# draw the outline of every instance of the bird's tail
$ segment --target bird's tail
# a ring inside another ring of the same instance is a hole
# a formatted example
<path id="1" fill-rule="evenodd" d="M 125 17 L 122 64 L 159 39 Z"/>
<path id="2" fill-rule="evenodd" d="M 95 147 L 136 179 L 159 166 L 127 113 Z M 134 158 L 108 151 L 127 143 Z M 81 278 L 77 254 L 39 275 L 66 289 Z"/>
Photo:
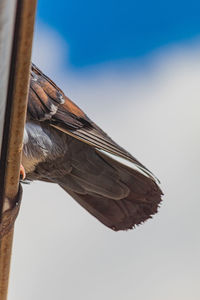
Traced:
<path id="1" fill-rule="evenodd" d="M 83 173 L 79 174 L 80 173 L 73 174 L 75 181 L 83 185 L 85 189 L 85 192 L 82 191 L 78 192 L 73 189 L 66 183 L 59 183 L 62 188 L 66 191 L 84 208 L 101 222 L 110 228 L 116 231 L 130 229 L 139 224 L 152 217 L 152 215 L 156 213 L 161 199 L 162 192 L 155 181 L 150 177 L 146 176 L 135 170 L 122 164 L 97 150 L 94 150 L 98 165 L 101 161 L 101 165 L 109 166 L 113 171 L 105 173 L 103 178 L 99 177 L 99 179 L 87 178 Z M 93 190 L 92 185 L 95 185 L 95 193 Z M 112 181 L 112 176 L 113 178 L 113 184 Z"/>

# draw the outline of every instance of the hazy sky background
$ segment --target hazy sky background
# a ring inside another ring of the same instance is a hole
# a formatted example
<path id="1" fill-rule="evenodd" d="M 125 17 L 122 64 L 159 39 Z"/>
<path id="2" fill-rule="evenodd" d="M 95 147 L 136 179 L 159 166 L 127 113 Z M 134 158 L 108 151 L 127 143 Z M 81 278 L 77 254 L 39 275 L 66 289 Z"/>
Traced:
<path id="1" fill-rule="evenodd" d="M 48 75 L 98 124 L 117 142 L 129 151 L 156 174 L 160 178 L 165 196 L 158 214 L 151 220 L 131 231 L 114 233 L 91 216 L 62 190 L 54 184 L 36 183 L 24 186 L 24 196 L 20 214 L 16 223 L 10 285 L 9 300 L 61 300 L 65 299 L 76 300 L 82 299 L 93 300 L 161 300 L 199 300 L 200 264 L 199 260 L 200 244 L 198 229 L 200 225 L 199 214 L 199 162 L 200 144 L 199 140 L 200 124 L 199 118 L 200 104 L 200 41 L 199 37 L 200 25 L 198 14 L 200 4 L 196 1 L 191 1 L 189 7 L 186 2 L 170 1 L 166 4 L 156 1 L 143 1 L 138 4 L 133 1 L 101 1 L 101 5 L 93 1 L 61 1 L 55 6 L 55 1 L 40 0 L 34 43 L 33 60 Z"/>

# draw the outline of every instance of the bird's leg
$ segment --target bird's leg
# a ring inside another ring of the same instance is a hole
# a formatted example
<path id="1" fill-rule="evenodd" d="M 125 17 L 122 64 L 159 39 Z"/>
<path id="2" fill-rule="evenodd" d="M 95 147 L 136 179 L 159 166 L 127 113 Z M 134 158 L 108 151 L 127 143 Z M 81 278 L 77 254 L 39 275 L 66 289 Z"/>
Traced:
<path id="1" fill-rule="evenodd" d="M 25 170 L 22 164 L 20 166 L 20 179 L 23 180 L 25 179 L 26 175 Z"/>

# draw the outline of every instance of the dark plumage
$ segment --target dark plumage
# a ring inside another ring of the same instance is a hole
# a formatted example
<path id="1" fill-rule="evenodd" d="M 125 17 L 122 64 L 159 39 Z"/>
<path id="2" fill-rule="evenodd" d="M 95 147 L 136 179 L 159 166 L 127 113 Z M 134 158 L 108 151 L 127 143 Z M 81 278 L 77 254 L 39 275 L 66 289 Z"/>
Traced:
<path id="1" fill-rule="evenodd" d="M 32 64 L 26 124 L 24 138 L 24 144 L 22 162 L 26 172 L 26 179 L 31 180 L 39 180 L 57 183 L 77 201 L 81 205 L 104 224 L 109 227 L 115 230 L 123 230 L 131 228 L 139 224 L 149 218 L 156 213 L 160 202 L 162 193 L 153 174 L 123 148 L 119 146 L 104 132 L 86 116 L 84 112 L 69 99 L 64 94 L 55 84 L 34 65 Z M 138 170 L 133 169 L 118 162 L 98 150 L 103 150 L 131 161 Z"/>

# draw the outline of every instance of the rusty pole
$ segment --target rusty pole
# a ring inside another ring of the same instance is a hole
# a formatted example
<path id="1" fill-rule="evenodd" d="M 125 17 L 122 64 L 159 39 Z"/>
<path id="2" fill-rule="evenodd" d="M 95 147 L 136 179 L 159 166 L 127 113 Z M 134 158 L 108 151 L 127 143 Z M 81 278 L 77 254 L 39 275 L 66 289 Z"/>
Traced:
<path id="1" fill-rule="evenodd" d="M 23 134 L 26 112 L 29 78 L 32 43 L 36 6 L 36 0 L 2 0 L 0 6 L 0 49 L 3 47 L 1 43 L 7 41 L 7 49 L 0 53 L 0 74 L 5 75 L 3 90 L 4 95 L 0 95 L 1 97 L 5 96 L 5 110 L 1 106 L 1 120 L 4 116 L 4 122 L 0 166 L 0 300 L 7 300 L 8 283 L 12 243 L 13 238 L 14 222 L 19 209 L 19 202 L 21 194 L 21 188 L 19 185 L 19 175 Z M 7 78 L 5 72 L 9 73 Z M 7 40 L 11 37 L 11 40 Z"/>

